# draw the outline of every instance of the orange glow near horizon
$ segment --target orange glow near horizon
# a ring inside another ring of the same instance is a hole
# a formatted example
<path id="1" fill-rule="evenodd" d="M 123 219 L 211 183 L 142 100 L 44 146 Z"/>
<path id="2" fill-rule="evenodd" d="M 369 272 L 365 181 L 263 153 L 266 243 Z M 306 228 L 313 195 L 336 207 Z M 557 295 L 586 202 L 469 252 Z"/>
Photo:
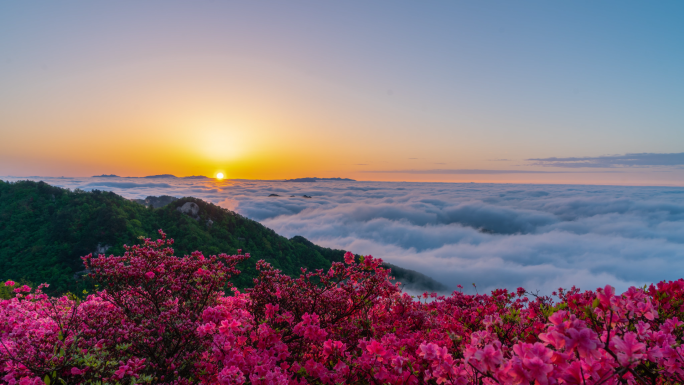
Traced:
<path id="1" fill-rule="evenodd" d="M 681 171 L 662 172 L 642 169 L 614 169 L 602 173 L 564 169 L 557 173 L 517 173 L 485 174 L 430 173 L 425 170 L 551 170 L 525 162 L 525 158 L 554 156 L 565 151 L 560 144 L 520 141 L 513 136 L 494 143 L 486 132 L 455 121 L 427 119 L 409 108 L 401 109 L 386 103 L 358 96 L 343 87 L 271 68 L 251 73 L 252 69 L 236 69 L 245 79 L 224 79 L 226 71 L 210 71 L 195 83 L 184 83 L 183 70 L 168 65 L 159 73 L 157 67 L 120 69 L 133 80 L 115 84 L 103 77 L 101 88 L 91 89 L 92 79 L 85 75 L 71 83 L 41 84 L 40 99 L 16 100 L 16 108 L 6 108 L 0 122 L 5 127 L 12 127 L 0 141 L 0 175 L 29 176 L 65 176 L 80 177 L 105 174 L 124 176 L 141 176 L 161 174 L 218 176 L 219 171 L 227 179 L 288 179 L 304 177 L 337 177 L 368 181 L 585 184 L 648 185 L 684 185 Z M 169 78 L 180 79 L 176 89 L 166 84 Z M 579 156 L 589 156 L 598 150 L 588 149 Z M 415 129 L 424 124 L 428 127 L 424 131 Z M 485 124 L 473 119 L 472 126 Z M 71 98 L 61 99 L 66 92 Z M 30 113 L 35 109 L 42 114 Z"/>
<path id="2" fill-rule="evenodd" d="M 594 163 L 591 168 L 540 159 L 583 159 L 626 154 L 684 155 L 680 89 L 670 76 L 680 69 L 679 51 L 671 48 L 669 37 L 683 26 L 670 10 L 661 15 L 673 29 L 656 27 L 635 45 L 592 13 L 576 13 L 571 19 L 563 6 L 553 11 L 532 6 L 524 21 L 505 7 L 426 8 L 410 2 L 392 9 L 397 14 L 366 12 L 366 3 L 342 2 L 317 6 L 280 4 L 286 15 L 259 3 L 214 2 L 196 6 L 167 4 L 163 18 L 154 5 L 100 3 L 88 7 L 60 5 L 43 12 L 30 5 L 0 6 L 0 24 L 12 33 L 0 34 L 0 164 L 0 176 L 86 177 L 105 174 L 137 177 L 162 174 L 181 176 L 203 175 L 216 181 L 219 171 L 228 179 L 350 178 L 363 181 L 663 185 L 684 185 L 684 161 L 675 156 L 655 163 Z M 644 17 L 635 8 L 614 26 L 628 31 Z M 598 60 L 585 60 L 597 52 L 587 41 L 602 41 L 613 48 Z M 539 20 L 539 12 L 558 12 L 554 29 Z M 491 34 L 491 19 L 515 33 Z M 577 22 L 593 27 L 577 34 Z"/>

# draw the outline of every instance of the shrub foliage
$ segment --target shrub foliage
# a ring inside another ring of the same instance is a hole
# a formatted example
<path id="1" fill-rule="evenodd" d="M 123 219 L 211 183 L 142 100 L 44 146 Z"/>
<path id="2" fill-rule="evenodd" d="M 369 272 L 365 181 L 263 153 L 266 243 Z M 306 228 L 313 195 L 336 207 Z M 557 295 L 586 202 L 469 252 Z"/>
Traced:
<path id="1" fill-rule="evenodd" d="M 92 289 L 80 278 L 84 272 L 80 257 L 107 247 L 106 253 L 120 255 L 126 252 L 122 245 L 135 243 L 139 238 L 154 235 L 160 227 L 175 237 L 174 249 L 180 254 L 190 254 L 197 249 L 206 255 L 224 253 L 235 254 L 238 249 L 249 251 L 255 258 L 241 261 L 239 267 L 242 273 L 232 279 L 235 286 L 241 288 L 249 287 L 257 274 L 256 261 L 263 259 L 286 274 L 296 277 L 301 266 L 310 269 L 329 268 L 332 262 L 342 262 L 345 251 L 319 247 L 299 235 L 288 240 L 257 222 L 215 205 L 192 197 L 182 198 L 160 208 L 146 207 L 111 192 L 71 190 L 51 186 L 43 182 L 21 181 L 11 183 L 0 181 L 0 280 L 13 279 L 23 282 L 49 282 L 50 286 L 44 290 L 50 295 Z M 414 271 L 393 267 L 394 275 L 406 284 L 437 290 L 444 289 L 439 283 Z M 199 212 L 195 218 L 180 213 L 177 209 L 190 201 L 199 206 Z"/>
<path id="2" fill-rule="evenodd" d="M 124 253 L 123 245 L 136 243 L 138 238 L 154 236 L 160 227 L 176 238 L 175 249 L 180 254 L 189 254 L 197 249 L 207 255 L 224 253 L 235 254 L 237 249 L 248 250 L 251 254 L 267 261 L 287 274 L 298 274 L 299 268 L 328 268 L 333 261 L 342 261 L 344 251 L 318 247 L 301 237 L 290 240 L 254 221 L 210 203 L 191 197 L 181 198 L 162 208 L 146 207 L 111 192 L 70 190 L 52 186 L 43 182 L 21 181 L 11 183 L 0 181 L 0 280 L 19 279 L 37 283 L 49 282 L 51 286 L 45 290 L 50 294 L 80 291 L 85 288 L 82 280 L 77 280 L 84 270 L 80 258 L 101 248 L 109 247 L 105 253 L 120 255 Z M 233 282 L 239 287 L 248 286 L 256 275 L 256 260 L 244 260 L 240 267 L 242 274 Z M 196 203 L 200 208 L 197 219 L 181 213 L 176 209 L 188 202 Z"/>
<path id="3" fill-rule="evenodd" d="M 595 291 L 560 290 L 552 297 L 532 296 L 521 288 L 514 292 L 499 289 L 489 294 L 468 295 L 458 291 L 447 297 L 427 293 L 417 299 L 399 291 L 379 259 L 345 254 L 344 263 L 335 261 L 329 269 L 303 270 L 297 278 L 290 277 L 264 261 L 257 262 L 253 287 L 242 292 L 231 286 L 231 280 L 239 274 L 236 265 L 250 256 L 241 253 L 206 257 L 200 252 L 175 258 L 172 243 L 160 230 L 161 238 L 126 248 L 123 256 L 86 256 L 83 261 L 98 289 L 81 300 L 75 295 L 51 297 L 43 293 L 45 284 L 35 289 L 9 281 L 4 284 L 12 290 L 12 298 L 0 301 L 0 378 L 8 384 L 123 384 L 146 383 L 185 384 L 430 384 L 678 384 L 684 382 L 683 327 L 684 279 L 616 293 L 610 285 Z"/>

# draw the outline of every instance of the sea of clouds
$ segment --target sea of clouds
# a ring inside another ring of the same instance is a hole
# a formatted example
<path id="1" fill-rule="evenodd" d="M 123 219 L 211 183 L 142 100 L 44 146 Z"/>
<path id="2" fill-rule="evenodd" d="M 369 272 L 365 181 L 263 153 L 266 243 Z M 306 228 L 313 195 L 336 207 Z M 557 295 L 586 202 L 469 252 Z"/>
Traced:
<path id="1" fill-rule="evenodd" d="M 298 182 L 172 178 L 24 178 L 0 177 L 10 181 L 22 179 L 43 180 L 50 184 L 72 189 L 112 191 L 128 198 L 143 198 L 149 195 L 193 196 L 219 205 L 255 220 L 287 237 L 301 235 L 320 245 L 374 255 L 394 264 L 421 272 L 441 282 L 452 289 L 461 283 L 471 293 L 475 282 L 480 293 L 499 287 L 514 289 L 521 286 L 529 290 L 547 294 L 559 287 L 577 286 L 583 289 L 593 289 L 609 284 L 621 291 L 628 287 L 684 277 L 684 187 L 642 187 L 563 185 L 469 184 L 388 182 L 319 181 L 310 183 Z"/>

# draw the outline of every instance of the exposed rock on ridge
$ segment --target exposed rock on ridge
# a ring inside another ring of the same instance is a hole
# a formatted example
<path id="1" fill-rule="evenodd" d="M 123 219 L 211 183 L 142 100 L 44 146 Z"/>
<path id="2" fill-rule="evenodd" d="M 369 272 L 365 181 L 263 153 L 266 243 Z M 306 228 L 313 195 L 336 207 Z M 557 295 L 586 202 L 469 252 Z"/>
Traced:
<path id="1" fill-rule="evenodd" d="M 191 217 L 196 220 L 199 220 L 200 218 L 198 214 L 200 209 L 198 205 L 196 203 L 192 202 L 187 202 L 182 206 L 177 208 L 176 210 Z"/>

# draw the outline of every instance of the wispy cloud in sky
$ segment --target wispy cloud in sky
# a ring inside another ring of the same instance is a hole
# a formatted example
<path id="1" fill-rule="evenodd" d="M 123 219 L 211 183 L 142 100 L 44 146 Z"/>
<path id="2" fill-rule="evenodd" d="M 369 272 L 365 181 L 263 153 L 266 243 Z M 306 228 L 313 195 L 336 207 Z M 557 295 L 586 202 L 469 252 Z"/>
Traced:
<path id="1" fill-rule="evenodd" d="M 555 157 L 545 158 L 537 158 L 527 159 L 537 165 L 551 167 L 582 168 L 584 167 L 601 168 L 626 167 L 642 167 L 665 166 L 680 166 L 684 165 L 684 152 L 680 153 L 642 153 L 619 155 L 611 155 L 595 157 L 575 157 L 559 158 Z"/>
<path id="2" fill-rule="evenodd" d="M 567 171 L 546 171 L 524 170 L 498 170 L 476 169 L 428 169 L 424 170 L 416 169 L 410 169 L 406 170 L 377 170 L 359 171 L 364 173 L 387 174 L 433 174 L 438 175 L 442 174 L 467 175 L 471 174 L 475 175 L 482 174 L 545 174 L 570 173 Z"/>

